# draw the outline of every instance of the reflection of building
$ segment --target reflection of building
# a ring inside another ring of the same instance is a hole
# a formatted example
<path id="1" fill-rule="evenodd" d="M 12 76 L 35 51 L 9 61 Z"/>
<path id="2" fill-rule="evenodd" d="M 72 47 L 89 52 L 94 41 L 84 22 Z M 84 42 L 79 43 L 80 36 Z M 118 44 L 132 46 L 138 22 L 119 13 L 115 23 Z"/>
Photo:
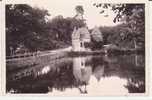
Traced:
<path id="1" fill-rule="evenodd" d="M 96 78 L 99 82 L 102 76 L 103 78 L 104 72 L 104 65 L 98 65 L 93 72 L 93 74 Z"/>
<path id="2" fill-rule="evenodd" d="M 76 79 L 76 81 L 77 81 L 79 85 L 85 85 L 89 84 L 90 78 L 92 74 L 93 74 L 93 76 L 97 79 L 95 80 L 100 81 L 100 78 L 103 76 L 104 72 L 104 65 L 100 65 L 96 66 L 93 72 L 91 71 L 93 70 L 91 65 L 92 64 L 87 62 L 90 62 L 92 59 L 91 55 L 90 57 L 79 57 L 73 58 L 73 74 Z"/>
<path id="3" fill-rule="evenodd" d="M 86 63 L 86 62 L 90 60 L 90 58 L 84 57 L 76 57 L 78 58 L 73 58 L 73 74 L 76 79 L 78 83 L 83 84 L 88 84 L 88 82 L 92 73 L 92 67 Z"/>
<path id="4" fill-rule="evenodd" d="M 79 29 L 74 28 L 74 30 L 72 34 L 72 45 L 73 51 L 85 51 L 90 50 L 89 47 L 88 48 L 85 44 L 89 43 L 91 41 L 90 36 L 90 34 L 87 28 L 85 27 L 81 27 L 83 28 L 77 28 Z"/>
<path id="5" fill-rule="evenodd" d="M 78 58 L 73 58 L 73 74 L 76 80 L 76 84 L 78 85 L 78 88 L 81 93 L 87 93 L 86 86 L 89 82 L 91 74 L 92 74 L 92 69 L 91 65 L 90 65 L 86 62 L 89 62 L 91 57 L 76 57 Z"/>

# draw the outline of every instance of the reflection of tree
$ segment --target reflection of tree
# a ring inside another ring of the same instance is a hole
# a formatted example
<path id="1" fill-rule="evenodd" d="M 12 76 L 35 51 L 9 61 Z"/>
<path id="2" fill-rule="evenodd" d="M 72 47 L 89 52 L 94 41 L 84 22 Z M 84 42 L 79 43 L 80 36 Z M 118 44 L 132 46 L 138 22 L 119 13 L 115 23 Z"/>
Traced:
<path id="1" fill-rule="evenodd" d="M 100 80 L 100 78 L 103 77 L 104 73 L 104 67 L 106 66 L 102 65 L 97 66 L 94 70 L 93 73 L 93 74 L 96 78 L 99 82 Z"/>
<path id="2" fill-rule="evenodd" d="M 131 55 L 127 56 L 128 55 L 124 56 L 117 56 L 109 57 L 99 56 L 88 58 L 90 57 L 80 57 L 81 59 L 78 59 L 74 61 L 70 60 L 61 64 L 55 66 L 46 74 L 41 75 L 36 77 L 33 75 L 22 78 L 23 79 L 12 81 L 14 80 L 9 80 L 7 83 L 7 91 L 9 91 L 13 88 L 16 91 L 22 93 L 47 93 L 48 91 L 53 92 L 53 88 L 54 89 L 64 92 L 67 88 L 74 88 L 76 87 L 80 92 L 81 93 L 86 93 L 88 92 L 86 87 L 89 83 L 88 81 L 90 78 L 91 74 L 93 74 L 94 78 L 99 81 L 101 77 L 107 77 L 116 76 L 127 80 L 127 84 L 123 87 L 127 88 L 130 93 L 137 93 L 145 92 L 145 68 L 142 66 L 136 66 L 135 63 L 135 55 Z M 82 59 L 83 58 L 87 59 L 84 62 Z M 141 60 L 144 57 L 140 57 Z M 81 60 L 82 60 L 83 63 L 81 63 Z M 81 66 L 81 64 L 83 65 L 85 66 Z"/>
<path id="3" fill-rule="evenodd" d="M 87 84 L 88 86 L 88 82 L 90 79 L 90 77 L 92 73 L 92 68 L 88 62 L 90 62 L 91 58 L 92 57 L 75 57 L 77 58 L 73 58 L 73 74 L 76 80 L 75 85 L 76 83 L 78 90 L 79 88 L 80 93 L 87 93 L 86 86 Z"/>
<path id="4" fill-rule="evenodd" d="M 51 86 L 57 89 L 58 90 L 63 91 L 66 90 L 64 89 L 68 87 L 72 87 L 72 86 L 74 82 L 74 77 L 72 73 L 72 68 L 71 64 L 69 65 L 67 65 L 71 67 L 66 67 L 68 66 L 66 65 L 62 66 L 59 70 L 60 71 L 56 73 L 56 72 L 52 75 L 50 76 L 52 80 L 51 81 L 53 86 Z"/>
<path id="5" fill-rule="evenodd" d="M 145 62 L 145 59 L 142 59 L 146 57 L 145 56 L 137 55 L 135 55 L 135 62 L 136 66 L 140 66 L 138 67 L 143 66 L 144 66 Z"/>
<path id="6" fill-rule="evenodd" d="M 136 93 L 134 92 L 138 93 L 146 91 L 145 90 L 145 70 L 144 68 L 146 67 L 141 66 L 145 64 L 143 64 L 140 66 L 136 66 L 136 62 L 135 57 L 137 55 L 131 55 L 127 56 L 117 56 L 116 59 L 117 57 L 117 62 L 109 61 L 108 66 L 109 67 L 105 67 L 104 73 L 105 77 L 114 76 L 119 76 L 121 78 L 126 78 L 128 80 L 128 84 L 125 86 L 129 91 L 131 93 Z M 144 59 L 144 57 L 140 57 L 140 59 Z M 141 61 L 143 60 L 139 60 L 137 61 Z M 112 58 L 111 60 L 113 60 Z M 142 63 L 144 63 L 143 61 Z"/>
<path id="7" fill-rule="evenodd" d="M 72 62 L 68 62 L 70 63 L 66 63 L 59 66 L 55 66 L 55 68 L 51 70 L 51 71 L 47 73 L 49 74 L 42 75 L 35 78 L 35 77 L 31 75 L 32 76 L 28 76 L 23 78 L 19 80 L 14 81 L 12 80 L 13 81 L 10 80 L 7 85 L 7 91 L 9 91 L 13 86 L 13 89 L 17 90 L 17 92 L 24 93 L 45 93 L 52 90 L 52 88 L 54 88 L 58 90 L 63 91 L 67 88 L 71 88 L 75 86 L 75 79 L 73 75 L 73 73 Z"/>
<path id="8" fill-rule="evenodd" d="M 104 61 L 102 56 L 95 56 L 97 57 L 93 57 L 91 63 L 93 68 L 93 72 L 95 68 L 100 65 L 105 65 L 106 62 Z"/>
<path id="9" fill-rule="evenodd" d="M 129 91 L 131 93 L 138 93 L 136 92 L 140 93 L 144 93 L 145 91 L 145 80 L 140 80 L 132 79 L 128 79 L 128 82 L 126 86 L 125 86 Z"/>

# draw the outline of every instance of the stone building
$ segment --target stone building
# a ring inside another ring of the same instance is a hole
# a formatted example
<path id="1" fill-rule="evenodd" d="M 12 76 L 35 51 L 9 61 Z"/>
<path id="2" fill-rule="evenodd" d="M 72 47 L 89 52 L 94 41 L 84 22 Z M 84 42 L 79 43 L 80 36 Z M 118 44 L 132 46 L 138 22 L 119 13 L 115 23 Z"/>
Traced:
<path id="1" fill-rule="evenodd" d="M 74 28 L 74 30 L 72 34 L 72 51 L 79 51 L 77 52 L 82 51 L 90 51 L 91 50 L 89 46 L 86 44 L 89 44 L 91 41 L 91 36 L 93 40 L 97 42 L 101 42 L 100 43 L 103 41 L 103 37 L 101 32 L 100 31 L 98 27 L 95 27 L 90 34 L 89 31 L 86 27 L 81 27 L 83 28 L 77 28 L 79 29 Z"/>
<path id="2" fill-rule="evenodd" d="M 75 51 L 88 51 L 91 49 L 84 44 L 91 42 L 89 41 L 91 41 L 91 37 L 89 32 L 87 28 L 86 27 L 82 27 L 77 29 L 75 27 L 74 30 L 72 34 L 72 50 Z"/>

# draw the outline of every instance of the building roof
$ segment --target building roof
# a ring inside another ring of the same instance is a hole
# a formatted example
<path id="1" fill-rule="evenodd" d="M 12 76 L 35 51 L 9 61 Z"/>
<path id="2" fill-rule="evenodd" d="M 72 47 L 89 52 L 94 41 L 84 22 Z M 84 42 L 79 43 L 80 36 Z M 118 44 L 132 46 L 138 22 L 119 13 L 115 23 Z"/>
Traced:
<path id="1" fill-rule="evenodd" d="M 76 29 L 78 30 L 74 29 L 72 36 L 73 39 L 90 39 L 90 34 L 87 28 L 86 27 L 82 27 L 80 28 Z"/>

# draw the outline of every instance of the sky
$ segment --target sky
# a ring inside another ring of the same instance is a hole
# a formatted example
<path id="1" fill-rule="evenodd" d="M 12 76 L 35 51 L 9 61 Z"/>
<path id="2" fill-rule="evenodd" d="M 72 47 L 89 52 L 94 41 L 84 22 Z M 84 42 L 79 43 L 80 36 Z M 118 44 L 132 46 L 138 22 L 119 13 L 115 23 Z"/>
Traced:
<path id="1" fill-rule="evenodd" d="M 117 24 L 115 23 L 113 23 L 113 19 L 115 15 L 114 14 L 112 11 L 108 10 L 109 17 L 104 17 L 104 15 L 98 13 L 102 10 L 99 8 L 95 8 L 97 7 L 93 6 L 93 3 L 100 1 L 98 0 L 99 1 L 95 0 L 41 0 L 37 2 L 33 2 L 32 0 L 31 1 L 29 0 L 27 3 L 32 6 L 35 7 L 36 7 L 48 10 L 51 15 L 50 19 L 51 18 L 52 18 L 56 16 L 61 15 L 66 18 L 67 17 L 74 17 L 76 14 L 75 7 L 78 5 L 82 5 L 84 10 L 84 19 L 86 19 L 87 26 L 90 28 L 94 28 L 96 26 L 112 26 Z"/>

